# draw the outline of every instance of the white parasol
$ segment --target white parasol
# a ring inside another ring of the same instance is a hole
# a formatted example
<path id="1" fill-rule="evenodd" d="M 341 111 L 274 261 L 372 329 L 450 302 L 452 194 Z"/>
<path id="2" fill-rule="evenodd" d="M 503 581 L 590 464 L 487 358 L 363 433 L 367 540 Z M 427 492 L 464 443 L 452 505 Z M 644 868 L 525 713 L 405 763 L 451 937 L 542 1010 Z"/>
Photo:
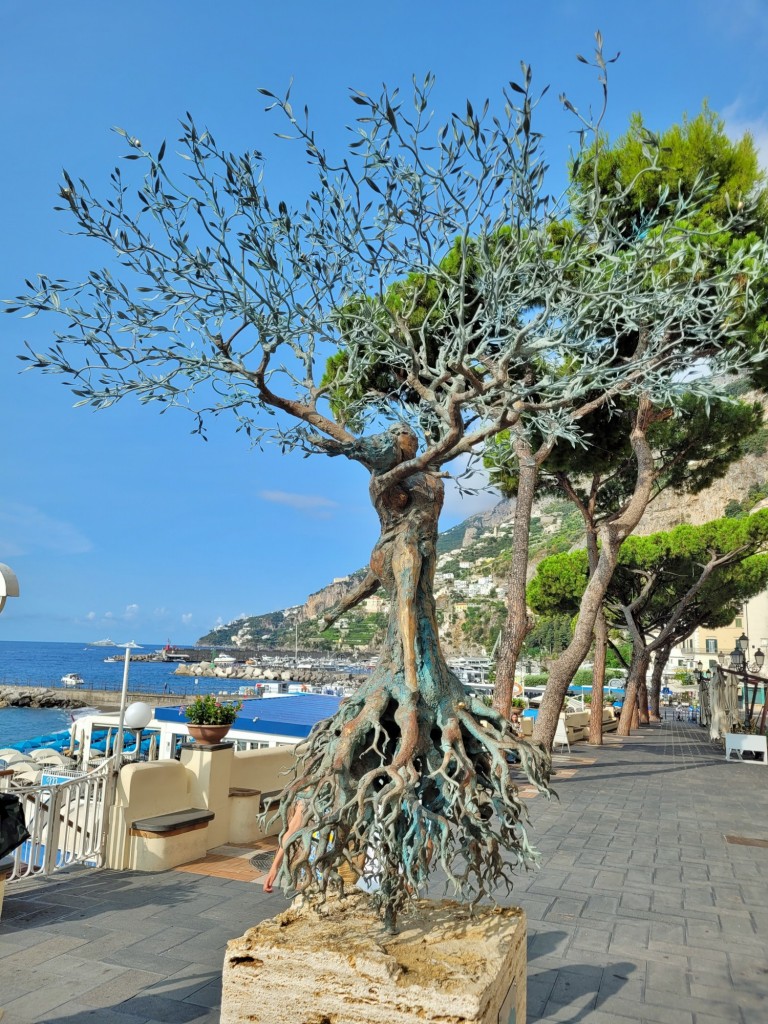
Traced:
<path id="1" fill-rule="evenodd" d="M 721 739 L 730 728 L 728 713 L 726 676 L 721 667 L 717 665 L 713 667 L 711 677 L 708 683 L 709 689 L 709 709 L 710 719 L 709 723 L 710 739 L 715 740 Z"/>

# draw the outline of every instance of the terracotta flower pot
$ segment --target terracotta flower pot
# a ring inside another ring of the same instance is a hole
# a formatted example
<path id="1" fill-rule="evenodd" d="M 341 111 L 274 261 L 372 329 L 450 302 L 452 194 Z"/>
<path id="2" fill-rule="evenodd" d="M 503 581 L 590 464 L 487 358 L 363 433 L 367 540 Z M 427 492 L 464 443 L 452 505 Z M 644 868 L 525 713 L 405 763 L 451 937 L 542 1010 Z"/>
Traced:
<path id="1" fill-rule="evenodd" d="M 211 744 L 221 742 L 230 730 L 231 724 L 216 725 L 208 724 L 202 724 L 200 725 L 188 724 L 188 731 L 191 737 L 197 742 Z"/>

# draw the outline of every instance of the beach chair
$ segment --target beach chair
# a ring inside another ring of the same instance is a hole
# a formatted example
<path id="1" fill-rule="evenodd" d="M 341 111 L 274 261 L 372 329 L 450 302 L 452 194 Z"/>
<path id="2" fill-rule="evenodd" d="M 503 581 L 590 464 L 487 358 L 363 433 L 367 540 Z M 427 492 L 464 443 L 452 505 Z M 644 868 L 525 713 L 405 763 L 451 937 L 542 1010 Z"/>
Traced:
<path id="1" fill-rule="evenodd" d="M 556 747 L 560 746 L 562 752 L 563 747 L 567 748 L 568 753 L 570 754 L 570 746 L 565 722 L 561 719 L 559 719 L 557 725 L 556 731 L 553 744 L 553 752 Z"/>

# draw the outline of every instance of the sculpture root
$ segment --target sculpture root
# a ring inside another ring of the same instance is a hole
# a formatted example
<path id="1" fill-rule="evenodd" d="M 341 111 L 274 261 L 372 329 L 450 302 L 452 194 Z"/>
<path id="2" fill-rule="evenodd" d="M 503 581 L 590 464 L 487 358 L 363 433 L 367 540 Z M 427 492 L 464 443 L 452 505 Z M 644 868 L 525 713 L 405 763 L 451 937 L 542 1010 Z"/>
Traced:
<path id="1" fill-rule="evenodd" d="M 318 724 L 298 750 L 296 775 L 283 791 L 278 812 L 284 832 L 298 801 L 302 811 L 301 828 L 284 841 L 287 852 L 279 881 L 322 901 L 329 889 L 344 891 L 345 864 L 361 886 L 374 890 L 373 898 L 388 923 L 393 926 L 397 915 L 425 888 L 430 871 L 440 867 L 455 897 L 471 903 L 492 895 L 499 885 L 511 890 L 513 868 L 534 866 L 538 858 L 526 835 L 527 811 L 520 799 L 509 754 L 516 751 L 520 767 L 529 781 L 549 797 L 550 756 L 541 749 L 516 737 L 505 717 L 466 694 L 453 676 L 432 705 L 420 693 L 407 690 L 401 679 L 370 681 L 354 696 L 344 701 L 335 716 Z"/>

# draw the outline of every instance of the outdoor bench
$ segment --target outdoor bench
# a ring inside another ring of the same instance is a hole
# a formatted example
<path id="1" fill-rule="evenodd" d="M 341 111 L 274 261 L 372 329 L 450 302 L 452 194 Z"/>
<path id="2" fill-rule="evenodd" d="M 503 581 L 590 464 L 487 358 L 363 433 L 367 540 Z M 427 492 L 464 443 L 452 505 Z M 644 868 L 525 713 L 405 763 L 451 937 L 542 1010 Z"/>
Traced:
<path id="1" fill-rule="evenodd" d="M 749 760 L 745 763 L 768 764 L 768 742 L 765 736 L 735 733 L 726 733 L 725 757 L 727 761 L 731 761 L 734 753 L 739 761 L 743 761 L 743 752 L 747 751 L 763 755 L 762 761 L 753 761 Z"/>
<path id="2" fill-rule="evenodd" d="M 152 871 L 163 870 L 203 858 L 207 852 L 207 833 L 208 823 L 215 818 L 214 812 L 206 809 L 190 808 L 182 810 L 134 820 L 130 828 L 130 868 L 139 871 Z"/>
<path id="3" fill-rule="evenodd" d="M 132 823 L 131 833 L 142 832 L 169 836 L 206 827 L 208 822 L 215 817 L 214 812 L 204 809 L 191 808 L 184 810 L 138 819 Z"/>

